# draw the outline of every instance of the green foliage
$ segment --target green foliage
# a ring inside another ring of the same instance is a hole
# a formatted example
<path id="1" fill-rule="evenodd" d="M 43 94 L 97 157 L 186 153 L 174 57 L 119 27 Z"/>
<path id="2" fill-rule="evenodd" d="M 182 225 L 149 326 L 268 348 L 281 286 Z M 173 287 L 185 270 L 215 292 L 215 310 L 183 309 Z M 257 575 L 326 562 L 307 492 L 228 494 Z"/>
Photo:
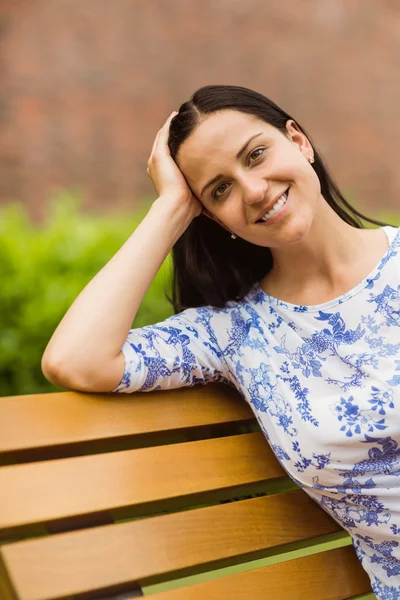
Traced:
<path id="1" fill-rule="evenodd" d="M 0 396 L 28 394 L 61 390 L 47 381 L 41 371 L 41 357 L 49 340 L 61 319 L 81 291 L 93 277 L 111 258 L 129 237 L 146 214 L 148 207 L 136 210 L 134 214 L 113 217 L 83 214 L 79 209 L 80 199 L 66 192 L 51 200 L 48 220 L 44 226 L 33 225 L 20 204 L 11 204 L 1 210 L 0 219 Z M 174 313 L 164 294 L 164 288 L 170 293 L 171 256 L 168 256 L 151 285 L 135 318 L 134 326 L 139 327 L 160 321 Z"/>

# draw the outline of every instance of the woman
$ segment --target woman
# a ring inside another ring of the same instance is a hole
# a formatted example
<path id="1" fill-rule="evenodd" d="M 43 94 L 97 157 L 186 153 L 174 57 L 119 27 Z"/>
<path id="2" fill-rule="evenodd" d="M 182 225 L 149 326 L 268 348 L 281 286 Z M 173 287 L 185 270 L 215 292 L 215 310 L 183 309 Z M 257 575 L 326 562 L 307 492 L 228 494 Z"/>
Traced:
<path id="1" fill-rule="evenodd" d="M 275 454 L 292 479 L 351 534 L 355 549 L 378 599 L 400 599 L 400 519 L 397 463 L 400 457 L 399 375 L 400 361 L 395 358 L 400 349 L 400 229 L 363 216 L 348 204 L 334 183 L 309 136 L 288 114 L 258 92 L 235 86 L 205 86 L 168 119 L 156 135 L 147 169 L 159 196 L 131 237 L 78 296 L 51 338 L 41 363 L 47 379 L 65 388 L 97 392 L 125 392 L 159 390 L 219 381 L 235 387 L 252 408 Z M 171 249 L 174 263 L 173 316 L 155 325 L 130 329 L 146 290 Z M 359 217 L 382 227 L 365 230 Z"/>

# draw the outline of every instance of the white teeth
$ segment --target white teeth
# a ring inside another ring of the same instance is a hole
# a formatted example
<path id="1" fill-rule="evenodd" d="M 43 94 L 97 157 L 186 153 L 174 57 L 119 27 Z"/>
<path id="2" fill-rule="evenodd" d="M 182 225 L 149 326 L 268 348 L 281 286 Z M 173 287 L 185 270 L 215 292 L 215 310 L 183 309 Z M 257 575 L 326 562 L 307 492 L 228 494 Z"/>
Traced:
<path id="1" fill-rule="evenodd" d="M 267 213 L 262 217 L 258 220 L 262 220 L 264 222 L 266 221 L 278 211 L 285 203 L 287 199 L 288 194 L 286 191 L 279 199 L 268 213 Z"/>

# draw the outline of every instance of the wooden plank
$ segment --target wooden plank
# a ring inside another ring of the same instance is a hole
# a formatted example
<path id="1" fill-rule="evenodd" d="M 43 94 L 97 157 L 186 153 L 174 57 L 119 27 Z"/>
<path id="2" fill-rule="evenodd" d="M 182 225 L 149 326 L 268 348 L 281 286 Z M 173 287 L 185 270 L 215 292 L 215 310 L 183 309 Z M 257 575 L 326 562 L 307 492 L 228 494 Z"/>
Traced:
<path id="1" fill-rule="evenodd" d="M 1 553 L 1 545 L 0 548 L 0 600 L 19 600 L 16 596 L 14 587 L 11 582 L 8 574 L 2 560 Z"/>
<path id="2" fill-rule="evenodd" d="M 266 549 L 275 549 L 283 545 L 339 531 L 341 527 L 300 489 L 288 493 L 252 499 L 139 520 L 131 522 L 56 535 L 43 538 L 8 544 L 0 548 L 1 556 L 16 590 L 18 600 L 47 600 L 94 591 L 121 589 L 130 584 L 150 585 L 172 577 L 183 576 L 264 556 Z M 217 598 L 233 597 L 229 594 Z"/>
<path id="3" fill-rule="evenodd" d="M 170 504 L 165 500 L 182 502 L 182 506 L 200 504 L 214 492 L 228 491 L 247 484 L 266 482 L 286 475 L 261 432 L 157 447 L 131 450 L 4 467 L 0 468 L 0 532 L 3 536 L 12 533 L 16 528 L 28 525 L 46 524 L 73 517 L 88 517 L 117 508 L 136 507 L 138 514 L 169 510 Z"/>
<path id="4" fill-rule="evenodd" d="M 255 421 L 255 417 L 250 407 L 235 390 L 226 385 L 218 384 L 211 384 L 158 392 L 138 393 L 130 395 L 120 394 L 88 394 L 73 392 L 17 396 L 0 398 L 0 459 L 12 453 L 25 453 L 29 450 L 43 450 L 39 460 L 47 456 L 43 451 L 56 448 L 73 452 L 74 445 L 80 454 L 83 442 L 88 443 L 102 441 L 105 450 L 107 441 L 126 438 L 135 439 L 173 432 L 186 431 L 198 427 L 213 425 L 229 425 Z"/>
<path id="5" fill-rule="evenodd" d="M 371 591 L 370 580 L 360 563 L 352 546 L 348 546 L 245 572 L 194 585 L 150 595 L 146 597 L 156 600 L 220 600 L 224 598 L 229 598 L 233 600 L 256 600 L 276 599 L 295 600 L 346 600 Z"/>

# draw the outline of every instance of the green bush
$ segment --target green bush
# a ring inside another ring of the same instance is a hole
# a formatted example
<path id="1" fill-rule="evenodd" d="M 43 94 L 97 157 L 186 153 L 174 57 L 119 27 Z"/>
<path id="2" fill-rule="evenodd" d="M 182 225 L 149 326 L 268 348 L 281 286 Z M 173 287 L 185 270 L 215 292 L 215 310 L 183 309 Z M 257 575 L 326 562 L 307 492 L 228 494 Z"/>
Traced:
<path id="1" fill-rule="evenodd" d="M 148 211 L 149 205 L 135 210 L 132 214 L 112 217 L 85 214 L 79 210 L 81 202 L 78 196 L 66 192 L 52 199 L 49 205 L 49 218 L 42 227 L 32 224 L 21 205 L 12 203 L 1 210 L 0 219 L 0 396 L 38 393 L 61 390 L 46 380 L 41 371 L 41 357 L 48 342 L 61 319 L 81 291 L 93 277 L 110 259 L 129 237 Z M 161 321 L 174 313 L 164 294 L 164 288 L 170 293 L 171 259 L 169 255 L 150 286 L 141 305 L 133 325 L 139 327 Z M 377 218 L 393 225 L 400 225 L 400 216 L 382 212 Z"/>
<path id="2" fill-rule="evenodd" d="M 47 222 L 43 226 L 33 225 L 20 204 L 11 204 L 1 210 L 0 223 L 0 396 L 59 391 L 61 390 L 46 380 L 41 370 L 41 357 L 48 342 L 61 319 L 81 291 L 93 277 L 111 258 L 129 237 L 144 217 L 149 207 L 137 209 L 132 215 L 109 216 L 89 215 L 80 212 L 80 198 L 64 192 L 50 202 Z M 172 307 L 164 296 L 164 287 L 170 294 L 171 259 L 169 255 L 149 288 L 134 321 L 135 328 L 157 322 L 173 314 Z"/>

